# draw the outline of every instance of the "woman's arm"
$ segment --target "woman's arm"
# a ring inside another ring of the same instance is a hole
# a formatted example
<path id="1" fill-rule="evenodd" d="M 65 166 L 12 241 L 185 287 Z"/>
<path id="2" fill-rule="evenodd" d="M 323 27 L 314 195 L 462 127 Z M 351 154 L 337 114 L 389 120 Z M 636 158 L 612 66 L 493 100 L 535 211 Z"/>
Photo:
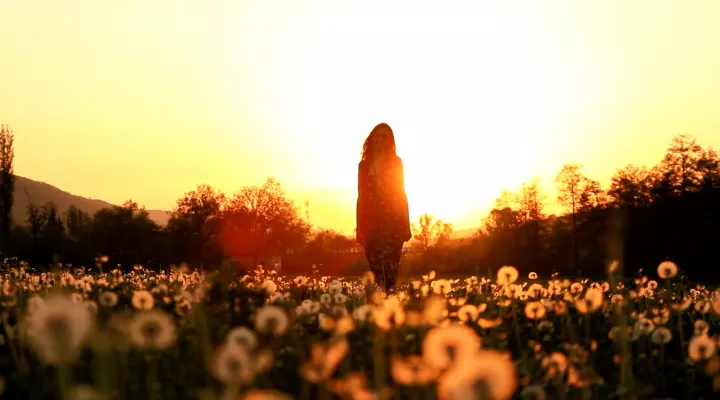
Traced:
<path id="1" fill-rule="evenodd" d="M 363 214 L 364 214 L 364 197 L 363 193 L 364 189 L 364 182 L 361 165 L 358 165 L 358 197 L 356 207 L 356 241 L 361 245 L 365 246 L 365 226 Z"/>
<path id="2" fill-rule="evenodd" d="M 403 233 L 403 238 L 405 242 L 409 241 L 412 237 L 412 234 L 410 226 L 409 213 L 409 207 L 407 195 L 405 190 L 404 173 L 404 167 L 401 159 L 398 158 L 399 161 L 398 166 L 398 175 L 397 179 L 399 188 L 401 205 L 401 212 L 403 213 L 401 221 L 402 225 Z"/>

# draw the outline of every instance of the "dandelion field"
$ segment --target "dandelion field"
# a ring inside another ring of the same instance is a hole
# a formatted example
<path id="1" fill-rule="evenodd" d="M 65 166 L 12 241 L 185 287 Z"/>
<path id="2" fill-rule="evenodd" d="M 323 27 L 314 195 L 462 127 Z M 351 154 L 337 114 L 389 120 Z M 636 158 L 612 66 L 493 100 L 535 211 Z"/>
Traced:
<path id="1" fill-rule="evenodd" d="M 227 269 L 203 273 L 179 267 L 167 272 L 151 272 L 137 265 L 129 274 L 99 266 L 92 269 L 61 267 L 46 273 L 30 273 L 22 263 L 7 259 L 2 265 L 0 385 L 5 398 L 48 399 L 540 399 L 596 399 L 715 398 L 720 387 L 720 358 L 717 354 L 720 292 L 700 285 L 690 285 L 672 261 L 658 265 L 657 280 L 640 274 L 630 279 L 620 278 L 616 263 L 609 265 L 607 281 L 570 280 L 522 274 L 512 266 L 501 267 L 493 278 L 440 279 L 433 272 L 388 294 L 376 289 L 371 274 L 358 279 L 305 276 L 290 278 L 259 268 L 246 275 Z"/>

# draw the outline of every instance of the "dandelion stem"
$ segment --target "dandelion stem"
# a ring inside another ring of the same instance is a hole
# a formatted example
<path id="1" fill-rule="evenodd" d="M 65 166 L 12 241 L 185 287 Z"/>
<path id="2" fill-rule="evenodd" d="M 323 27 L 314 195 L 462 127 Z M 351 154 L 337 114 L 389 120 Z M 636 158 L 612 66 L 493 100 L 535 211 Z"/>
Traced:
<path id="1" fill-rule="evenodd" d="M 589 344 L 590 342 L 591 320 L 591 314 L 589 311 L 585 316 L 585 340 L 586 344 Z"/>
<path id="2" fill-rule="evenodd" d="M 208 320 L 204 312 L 202 303 L 198 303 L 191 306 L 191 312 L 194 322 L 195 328 L 198 334 L 195 339 L 196 345 L 201 351 L 205 365 L 211 365 L 213 355 L 212 342 Z M 206 370 L 206 377 L 208 373 Z"/>
<path id="3" fill-rule="evenodd" d="M 633 398 L 633 383 L 632 368 L 628 343 L 628 337 L 626 329 L 626 317 L 620 304 L 617 308 L 613 307 L 613 313 L 615 321 L 615 325 L 623 334 L 619 334 L 618 343 L 619 351 L 621 359 L 620 364 L 620 384 L 618 390 L 619 397 L 622 399 L 629 399 Z M 613 294 L 616 293 L 617 286 L 613 271 L 609 271 L 609 283 Z"/>
<path id="4" fill-rule="evenodd" d="M 8 337 L 7 343 L 9 347 L 11 355 L 19 371 L 23 372 L 27 372 L 28 367 L 25 361 L 24 363 L 24 357 L 21 357 L 21 352 L 16 348 L 15 343 L 15 339 L 16 335 L 14 333 L 13 327 L 10 326 L 8 322 L 8 318 L 4 313 L 2 316 L 2 321 L 3 327 Z"/>
<path id="5" fill-rule="evenodd" d="M 72 376 L 72 365 L 59 365 L 57 371 L 57 376 L 60 395 L 60 398 L 64 400 L 69 400 L 70 396 L 70 391 Z"/>
<path id="6" fill-rule="evenodd" d="M 93 371 L 95 374 L 95 378 L 99 391 L 109 398 L 115 388 L 113 383 L 115 375 L 112 350 L 106 349 L 99 349 L 94 353 L 92 362 L 93 366 Z"/>
<path id="7" fill-rule="evenodd" d="M 522 365 L 525 366 L 527 365 L 526 360 L 526 354 L 523 349 L 520 331 L 519 320 L 517 313 L 517 308 L 515 303 L 513 302 L 512 308 L 516 340 L 517 342 L 518 350 L 521 356 L 522 360 Z"/>
<path id="8" fill-rule="evenodd" d="M 685 342 L 684 338 L 683 325 L 683 319 L 682 317 L 683 311 L 681 308 L 678 312 L 678 321 L 677 319 L 679 336 L 680 348 L 680 355 L 683 359 L 686 357 Z M 683 369 L 685 373 L 685 387 L 689 389 L 688 381 L 690 381 L 689 371 L 685 364 L 683 364 Z"/>
<path id="9" fill-rule="evenodd" d="M 373 343 L 373 360 L 374 364 L 373 369 L 374 385 L 376 390 L 380 390 L 384 384 L 386 372 L 385 367 L 385 359 L 384 355 L 385 345 L 385 341 L 384 332 L 378 330 L 378 334 L 376 339 Z"/>
<path id="10" fill-rule="evenodd" d="M 147 399 L 149 400 L 153 399 L 157 397 L 156 384 L 159 384 L 158 377 L 158 360 L 155 354 L 148 354 L 146 357 L 148 365 L 147 382 Z"/>
<path id="11" fill-rule="evenodd" d="M 301 394 L 300 398 L 303 399 L 307 399 L 307 400 L 311 399 L 311 388 L 309 383 L 305 378 L 301 379 Z"/>

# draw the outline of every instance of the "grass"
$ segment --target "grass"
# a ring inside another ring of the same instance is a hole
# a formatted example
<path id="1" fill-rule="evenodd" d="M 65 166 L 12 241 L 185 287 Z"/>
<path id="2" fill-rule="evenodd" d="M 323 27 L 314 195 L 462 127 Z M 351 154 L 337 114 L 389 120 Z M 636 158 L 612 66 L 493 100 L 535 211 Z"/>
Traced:
<path id="1" fill-rule="evenodd" d="M 514 267 L 502 267 L 493 279 L 473 277 L 437 278 L 433 273 L 401 282 L 401 290 L 391 296 L 373 289 L 372 277 L 284 277 L 260 269 L 242 277 L 229 269 L 205 274 L 184 270 L 156 274 L 138 267 L 130 272 L 91 270 L 57 270 L 43 274 L 27 273 L 21 265 L 3 264 L 2 289 L 1 386 L 8 398 L 283 399 L 469 399 L 595 399 L 712 398 L 720 387 L 720 359 L 717 354 L 720 301 L 719 292 L 680 280 L 675 265 L 664 263 L 658 271 L 668 278 L 657 282 L 641 275 L 626 281 L 610 271 L 607 281 L 545 277 L 522 280 Z"/>

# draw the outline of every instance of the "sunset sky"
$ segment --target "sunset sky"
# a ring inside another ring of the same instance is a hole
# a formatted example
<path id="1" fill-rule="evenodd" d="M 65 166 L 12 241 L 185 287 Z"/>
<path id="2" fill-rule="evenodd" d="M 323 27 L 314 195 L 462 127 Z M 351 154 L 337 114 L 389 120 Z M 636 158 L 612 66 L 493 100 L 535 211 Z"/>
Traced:
<path id="1" fill-rule="evenodd" d="M 246 184 L 260 184 L 268 176 L 276 176 L 299 206 L 309 197 L 312 223 L 349 232 L 353 230 L 359 153 L 365 137 L 378 122 L 388 122 L 396 134 L 399 154 L 404 160 L 412 216 L 428 211 L 461 227 L 477 226 L 503 188 L 515 188 L 537 175 L 548 188 L 548 198 L 554 198 L 552 179 L 566 161 L 580 162 L 588 175 L 606 184 L 615 169 L 629 162 L 651 165 L 659 160 L 673 135 L 689 133 L 704 146 L 720 146 L 720 1 L 606 1 L 588 0 L 496 1 L 202 0 L 24 0 L 0 2 L 0 123 L 9 124 L 16 134 L 16 173 L 83 196 L 119 203 L 130 198 L 151 209 L 170 209 L 182 194 L 205 182 L 230 194 Z"/>

